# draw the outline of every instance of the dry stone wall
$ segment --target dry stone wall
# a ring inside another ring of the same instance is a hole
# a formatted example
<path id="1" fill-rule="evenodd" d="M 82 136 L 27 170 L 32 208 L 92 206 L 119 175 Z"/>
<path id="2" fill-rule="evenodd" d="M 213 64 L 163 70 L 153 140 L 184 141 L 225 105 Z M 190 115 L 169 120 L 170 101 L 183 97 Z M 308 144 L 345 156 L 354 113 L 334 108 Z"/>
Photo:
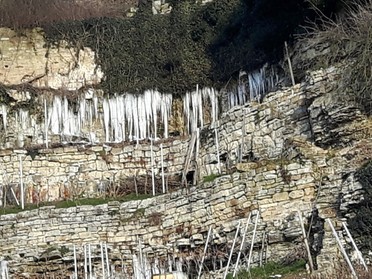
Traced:
<path id="1" fill-rule="evenodd" d="M 70 250 L 65 252 L 71 258 L 72 244 L 80 245 L 86 243 L 99 244 L 102 240 L 108 243 L 112 262 L 121 265 L 116 259 L 123 259 L 127 266 L 131 265 L 132 255 L 137 252 L 138 236 L 144 245 L 143 252 L 150 258 L 155 255 L 159 257 L 173 254 L 177 257 L 182 257 L 182 253 L 192 252 L 192 248 L 203 244 L 209 227 L 213 227 L 213 242 L 216 246 L 231 243 L 238 220 L 244 221 L 248 214 L 256 209 L 260 209 L 258 242 L 262 235 L 262 231 L 266 232 L 269 247 L 267 257 L 278 260 L 287 255 L 289 247 L 294 246 L 289 242 L 285 244 L 285 239 L 300 237 L 300 229 L 296 215 L 298 209 L 306 215 L 311 211 L 315 193 L 314 180 L 311 175 L 311 164 L 307 163 L 303 166 L 292 164 L 288 165 L 289 173 L 300 173 L 303 179 L 287 184 L 280 175 L 279 166 L 272 162 L 262 166 L 240 165 L 241 169 L 248 166 L 250 171 L 222 176 L 211 182 L 154 198 L 124 203 L 114 202 L 99 206 L 81 206 L 65 209 L 56 209 L 52 206 L 13 215 L 4 215 L 0 217 L 2 238 L 0 247 L 2 255 L 11 259 L 12 270 L 17 271 L 22 267 L 28 272 L 46 272 L 46 266 L 40 265 L 39 261 L 50 247 L 59 250 L 62 246 Z M 64 261 L 61 255 L 55 255 L 56 259 L 48 263 L 50 270 L 61 268 Z M 228 251 L 227 247 L 220 250 L 223 262 Z"/>
<path id="2" fill-rule="evenodd" d="M 194 170 L 199 179 L 198 185 L 148 199 L 123 203 L 115 202 L 98 206 L 79 206 L 66 209 L 57 209 L 52 206 L 16 214 L 0 216 L 0 253 L 9 260 L 12 273 L 36 273 L 71 268 L 72 258 L 72 245 L 108 243 L 110 260 L 120 270 L 123 262 L 131 273 L 133 255 L 139 253 L 138 246 L 150 261 L 157 257 L 165 259 L 171 254 L 175 261 L 183 259 L 184 269 L 193 265 L 198 257 L 206 239 L 209 226 L 213 228 L 213 244 L 217 251 L 216 258 L 224 265 L 239 221 L 245 221 L 250 212 L 255 216 L 260 211 L 254 261 L 258 261 L 264 231 L 267 238 L 266 256 L 272 260 L 282 260 L 301 243 L 301 235 L 297 212 L 301 213 L 310 224 L 314 258 L 319 269 L 325 269 L 338 257 L 337 246 L 330 230 L 325 223 L 326 218 L 330 218 L 338 230 L 348 214 L 349 208 L 362 198 L 363 190 L 358 182 L 353 178 L 353 174 L 371 155 L 364 152 L 372 145 L 370 134 L 370 119 L 362 116 L 357 108 L 346 105 L 342 106 L 343 115 L 336 110 L 342 107 L 329 103 L 329 98 L 337 72 L 334 68 L 311 73 L 303 83 L 268 95 L 262 104 L 253 103 L 234 108 L 221 116 L 218 122 L 201 130 L 199 152 L 193 152 L 189 170 Z M 101 181 L 119 176 L 132 177 L 136 171 L 148 175 L 151 168 L 151 146 L 143 143 L 138 145 L 49 148 L 38 150 L 34 154 L 23 152 L 23 171 L 30 200 L 32 191 L 54 198 L 64 198 L 61 194 L 66 188 L 79 186 L 87 196 L 96 193 Z M 184 170 L 185 160 L 192 141 L 186 138 L 162 143 L 168 175 L 180 174 Z M 15 150 L 3 150 L 0 155 L 0 160 L 4 175 L 14 182 L 18 182 L 19 158 Z M 159 143 L 155 143 L 154 150 L 156 176 L 159 177 L 160 162 Z M 211 182 L 202 183 L 203 177 L 220 172 L 224 174 Z M 329 141 L 338 136 L 342 141 Z"/>
<path id="3" fill-rule="evenodd" d="M 100 184 L 125 178 L 143 175 L 151 175 L 153 168 L 155 176 L 160 177 L 162 165 L 160 144 L 163 146 L 163 159 L 166 176 L 180 175 L 184 171 L 185 161 L 190 148 L 190 138 L 180 138 L 175 140 L 158 141 L 154 143 L 153 151 L 154 165 L 151 165 L 151 146 L 150 141 L 140 143 L 92 146 L 88 144 L 77 146 L 69 146 L 45 149 L 11 150 L 0 150 L 0 171 L 4 174 L 0 179 L 2 185 L 19 183 L 20 157 L 22 158 L 22 166 L 27 188 L 27 200 L 49 201 L 71 197 L 94 196 L 98 191 Z M 312 74 L 316 82 L 313 86 L 307 83 L 299 84 L 292 88 L 269 94 L 263 104 L 251 103 L 241 107 L 237 107 L 222 115 L 218 121 L 209 126 L 204 127 L 200 132 L 200 146 L 198 154 L 192 154 L 190 169 L 185 172 L 197 170 L 198 181 L 202 180 L 204 176 L 213 174 L 230 172 L 239 161 L 246 160 L 277 159 L 285 156 L 288 149 L 288 140 L 298 136 L 304 139 L 311 140 L 312 136 L 312 121 L 309 115 L 307 98 L 321 95 L 330 90 L 321 85 L 329 80 L 334 74 L 335 69 Z M 18 191 L 16 186 L 13 191 Z"/>

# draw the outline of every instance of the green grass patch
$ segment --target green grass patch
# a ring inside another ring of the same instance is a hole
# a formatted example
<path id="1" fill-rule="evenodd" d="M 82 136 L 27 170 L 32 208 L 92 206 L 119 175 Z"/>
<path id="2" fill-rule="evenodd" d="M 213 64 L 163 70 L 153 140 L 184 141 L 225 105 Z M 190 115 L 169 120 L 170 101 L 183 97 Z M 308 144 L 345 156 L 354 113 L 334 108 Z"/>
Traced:
<path id="1" fill-rule="evenodd" d="M 90 205 L 94 206 L 107 203 L 111 201 L 115 201 L 124 202 L 135 200 L 143 200 L 152 197 L 151 195 L 147 194 L 140 194 L 137 196 L 134 194 L 130 194 L 125 196 L 113 198 L 89 198 L 73 200 L 68 200 L 60 201 L 45 203 L 40 203 L 39 205 L 35 204 L 26 204 L 23 211 L 20 206 L 10 206 L 0 209 L 0 215 L 15 214 L 20 212 L 25 211 L 36 209 L 45 206 L 54 206 L 57 208 L 67 208 L 85 205 Z"/>
<path id="2" fill-rule="evenodd" d="M 272 262 L 268 262 L 265 266 L 259 267 L 251 268 L 249 273 L 247 270 L 242 270 L 237 274 L 235 278 L 246 279 L 244 278 L 265 279 L 271 278 L 270 276 L 276 275 L 280 274 L 281 275 L 295 274 L 306 270 L 306 264 L 304 260 L 301 260 L 296 262 L 291 265 L 283 265 L 278 263 Z M 227 278 L 231 279 L 233 278 L 232 274 L 228 274 Z"/>
<path id="3" fill-rule="evenodd" d="M 221 174 L 213 174 L 203 177 L 203 182 L 211 182 L 215 180 L 217 178 L 221 176 Z"/>

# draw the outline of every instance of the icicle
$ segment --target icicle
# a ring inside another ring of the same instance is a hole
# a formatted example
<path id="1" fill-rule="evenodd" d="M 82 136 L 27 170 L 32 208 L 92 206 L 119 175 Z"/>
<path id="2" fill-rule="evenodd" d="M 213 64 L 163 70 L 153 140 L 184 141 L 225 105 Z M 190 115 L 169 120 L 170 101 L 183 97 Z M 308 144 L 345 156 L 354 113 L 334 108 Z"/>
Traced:
<path id="1" fill-rule="evenodd" d="M 127 120 L 128 124 L 128 128 L 129 140 L 133 140 L 133 101 L 133 97 L 131 94 L 127 94 L 126 96 L 125 94 L 125 116 Z"/>
<path id="2" fill-rule="evenodd" d="M 211 120 L 213 124 L 217 119 L 218 117 L 218 98 L 216 92 L 213 88 L 206 88 L 205 90 L 204 88 L 203 94 L 204 98 L 208 98 L 211 106 Z"/>
<path id="3" fill-rule="evenodd" d="M 62 105 L 61 98 L 58 96 L 54 96 L 53 103 L 52 101 L 52 106 L 48 109 L 52 111 L 49 114 L 48 112 L 49 120 L 49 124 L 51 128 L 52 133 L 55 134 L 59 134 L 61 130 L 61 126 L 63 122 L 62 117 Z"/>
<path id="4" fill-rule="evenodd" d="M 133 118 L 134 134 L 134 138 L 136 141 L 138 146 L 139 137 L 140 137 L 139 131 L 140 132 L 139 124 L 139 120 L 138 103 L 138 96 L 134 96 L 133 94 L 133 106 L 132 104 L 133 111 L 132 120 Z"/>
<path id="5" fill-rule="evenodd" d="M 115 98 L 112 98 L 108 100 L 109 109 L 110 113 L 109 115 L 110 123 L 110 132 L 112 136 L 112 141 L 116 141 L 116 137 L 115 132 L 117 128 L 116 104 Z"/>
<path id="6" fill-rule="evenodd" d="M 65 95 L 63 99 L 63 103 L 62 116 L 61 123 L 63 127 L 62 134 L 65 135 L 70 135 L 70 125 L 69 125 L 71 120 L 70 118 L 68 105 L 68 101 Z"/>
<path id="7" fill-rule="evenodd" d="M 156 91 L 152 91 L 152 99 L 151 97 L 152 105 L 152 109 L 153 125 L 154 129 L 153 127 L 154 134 L 153 132 L 154 138 L 155 141 L 157 138 L 157 109 L 160 102 L 159 97 L 160 94 Z"/>
<path id="8" fill-rule="evenodd" d="M 94 118 L 97 119 L 98 119 L 99 114 L 98 113 L 98 97 L 94 96 L 93 99 L 94 114 Z"/>
<path id="9" fill-rule="evenodd" d="M 118 123 L 117 140 L 120 141 L 124 141 L 125 139 L 125 123 L 124 100 L 123 96 L 118 96 L 116 100 L 117 114 Z"/>
<path id="10" fill-rule="evenodd" d="M 45 140 L 45 144 L 47 149 L 48 147 L 48 131 L 49 127 L 48 122 L 48 116 L 47 103 L 45 98 L 44 100 L 44 126 Z"/>
<path id="11" fill-rule="evenodd" d="M 197 103 L 198 107 L 197 110 L 199 114 L 199 127 L 203 127 L 204 123 L 203 118 L 203 107 L 202 96 L 202 92 L 199 92 L 199 87 L 198 84 L 196 90 L 195 94 L 197 99 Z M 195 132 L 198 127 L 198 125 L 196 125 L 195 130 Z"/>
<path id="12" fill-rule="evenodd" d="M 110 133 L 109 129 L 110 117 L 110 109 L 109 102 L 106 97 L 105 99 L 104 97 L 103 104 L 104 123 L 105 135 L 105 141 L 108 142 L 110 141 Z"/>
<path id="13" fill-rule="evenodd" d="M 142 139 L 146 138 L 147 136 L 147 132 L 149 121 L 147 120 L 146 103 L 145 105 L 146 100 L 146 96 L 148 93 L 146 90 L 144 94 L 141 98 L 138 98 L 137 102 L 138 122 L 139 129 L 139 133 L 138 137 Z"/>
<path id="14" fill-rule="evenodd" d="M 151 97 L 151 93 L 148 89 L 147 91 L 145 91 L 142 99 L 143 101 L 144 117 L 144 121 L 146 121 L 146 124 L 144 128 L 146 129 L 146 132 L 144 133 L 145 137 L 144 138 L 150 137 L 151 133 L 154 132 L 150 129 L 152 129 L 151 125 L 152 121 L 152 112 Z"/>
<path id="15" fill-rule="evenodd" d="M 3 105 L 2 103 L 1 108 L 1 112 L 3 120 L 3 127 L 6 135 L 7 131 L 7 109 L 4 103 Z"/>
<path id="16" fill-rule="evenodd" d="M 161 110 L 162 120 L 164 127 L 164 138 L 168 138 L 168 120 L 171 114 L 172 100 L 172 95 L 170 94 L 163 94 L 162 97 Z"/>
<path id="17" fill-rule="evenodd" d="M 29 115 L 28 111 L 25 110 L 21 108 L 20 110 L 19 108 L 19 118 L 20 126 L 22 130 L 26 130 L 29 126 L 28 124 L 29 120 Z"/>
<path id="18" fill-rule="evenodd" d="M 198 112 L 197 110 L 199 106 L 198 105 L 198 100 L 196 94 L 196 92 L 192 92 L 191 94 L 192 110 L 192 117 L 191 132 L 194 132 L 196 130 L 198 121 Z"/>
<path id="19" fill-rule="evenodd" d="M 188 134 L 190 134 L 190 103 L 189 105 L 190 93 L 188 92 L 187 91 L 183 97 L 183 105 L 184 113 L 186 117 L 186 126 Z"/>

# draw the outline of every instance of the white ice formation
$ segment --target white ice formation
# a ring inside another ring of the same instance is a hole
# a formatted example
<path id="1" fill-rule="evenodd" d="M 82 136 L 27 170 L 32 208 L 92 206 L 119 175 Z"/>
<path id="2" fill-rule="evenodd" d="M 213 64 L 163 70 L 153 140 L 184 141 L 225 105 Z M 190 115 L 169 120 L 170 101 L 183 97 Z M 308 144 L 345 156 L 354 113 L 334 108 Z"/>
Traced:
<path id="1" fill-rule="evenodd" d="M 119 94 L 101 97 L 93 89 L 89 89 L 77 99 L 69 99 L 68 95 L 55 95 L 51 98 L 40 97 L 41 108 L 44 110 L 38 119 L 32 115 L 26 108 L 20 108 L 14 115 L 16 126 L 19 131 L 15 131 L 20 138 L 30 134 L 32 138 L 41 138 L 38 143 L 45 143 L 49 141 L 50 136 L 56 135 L 60 136 L 62 142 L 76 141 L 78 139 L 93 143 L 102 142 L 110 142 L 135 141 L 152 138 L 167 138 L 169 134 L 169 125 L 172 111 L 173 99 L 172 94 L 165 94 L 155 90 L 147 90 L 142 94 Z M 182 98 L 184 120 L 185 126 L 183 130 L 190 134 L 208 123 L 213 123 L 218 120 L 218 116 L 221 112 L 221 102 L 222 94 L 213 88 L 201 88 L 197 85 L 195 91 L 185 93 Z M 254 100 L 260 100 L 262 96 L 272 89 L 278 78 L 272 68 L 265 66 L 259 70 L 249 73 L 241 72 L 239 76 L 239 83 L 235 90 L 222 93 L 227 95 L 227 109 Z M 0 115 L 2 119 L 0 129 L 7 135 L 10 108 L 4 104 L 0 104 Z"/>

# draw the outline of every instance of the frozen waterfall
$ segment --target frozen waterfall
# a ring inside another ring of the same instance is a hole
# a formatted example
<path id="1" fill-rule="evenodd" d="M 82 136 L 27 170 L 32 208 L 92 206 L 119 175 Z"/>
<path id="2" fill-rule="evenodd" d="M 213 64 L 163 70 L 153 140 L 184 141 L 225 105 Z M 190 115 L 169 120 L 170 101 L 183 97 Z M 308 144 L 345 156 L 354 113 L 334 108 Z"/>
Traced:
<path id="1" fill-rule="evenodd" d="M 235 106 L 242 105 L 250 101 L 260 101 L 264 95 L 274 89 L 276 84 L 278 83 L 279 78 L 276 72 L 273 67 L 269 67 L 268 65 L 264 65 L 262 68 L 248 73 L 244 71 L 240 71 L 239 76 L 238 84 L 236 88 L 231 90 L 229 94 L 229 107 L 231 108 Z"/>
<path id="2" fill-rule="evenodd" d="M 249 73 L 241 70 L 237 85 L 229 91 L 223 93 L 225 99 L 221 99 L 221 93 L 212 88 L 202 88 L 197 85 L 194 91 L 186 92 L 182 98 L 183 119 L 171 119 L 173 106 L 175 105 L 172 94 L 165 94 L 155 90 L 147 90 L 142 94 L 133 94 L 127 93 L 102 96 L 102 92 L 89 89 L 78 97 L 72 98 L 68 95 L 41 96 L 33 102 L 40 102 L 39 110 L 44 115 L 32 115 L 26 107 L 20 108 L 15 110 L 5 104 L 0 104 L 0 112 L 2 129 L 6 134 L 9 119 L 14 117 L 17 131 L 13 131 L 20 137 L 29 137 L 35 143 L 43 143 L 47 146 L 50 139 L 57 140 L 53 135 L 58 135 L 61 142 L 89 142 L 93 144 L 99 142 L 112 142 L 135 141 L 146 139 L 168 138 L 171 123 L 172 128 L 190 134 L 207 124 L 217 122 L 221 111 L 255 100 L 260 101 L 265 94 L 274 88 L 278 78 L 273 68 L 266 65 L 260 69 Z"/>

